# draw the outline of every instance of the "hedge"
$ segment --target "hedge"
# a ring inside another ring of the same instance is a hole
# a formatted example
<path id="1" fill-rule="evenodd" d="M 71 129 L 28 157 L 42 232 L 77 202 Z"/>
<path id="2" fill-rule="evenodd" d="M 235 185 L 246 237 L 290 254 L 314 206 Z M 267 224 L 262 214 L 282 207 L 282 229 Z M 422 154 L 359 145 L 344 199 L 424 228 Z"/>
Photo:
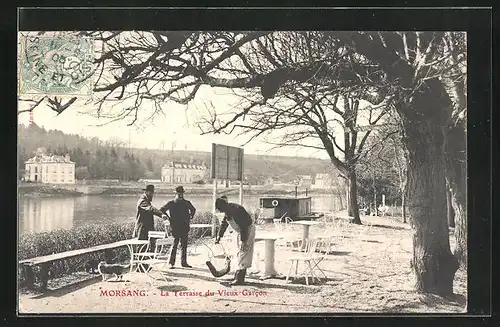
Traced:
<path id="1" fill-rule="evenodd" d="M 29 234 L 21 234 L 18 243 L 18 261 L 26 259 L 73 250 L 82 249 L 132 238 L 134 226 L 134 222 L 128 222 L 126 223 L 114 223 L 94 225 L 87 225 L 67 230 L 56 230 L 48 232 Z M 49 273 L 49 278 L 56 278 L 80 271 L 84 271 L 86 262 L 93 259 L 101 261 L 104 260 L 104 251 L 94 253 L 86 254 L 73 258 L 54 262 Z M 196 214 L 191 223 L 204 224 L 210 224 L 212 220 L 212 212 L 201 212 Z M 129 251 L 124 247 L 114 250 L 114 257 L 112 262 L 125 262 L 129 260 Z M 191 243 L 204 232 L 200 229 L 192 229 L 189 235 L 188 243 Z M 155 230 L 164 230 L 164 226 L 161 219 L 155 219 Z M 18 275 L 21 285 L 24 283 L 23 275 L 19 266 Z M 35 277 L 39 275 L 37 270 L 39 267 L 34 268 Z M 255 217 L 255 213 L 251 214 Z"/>

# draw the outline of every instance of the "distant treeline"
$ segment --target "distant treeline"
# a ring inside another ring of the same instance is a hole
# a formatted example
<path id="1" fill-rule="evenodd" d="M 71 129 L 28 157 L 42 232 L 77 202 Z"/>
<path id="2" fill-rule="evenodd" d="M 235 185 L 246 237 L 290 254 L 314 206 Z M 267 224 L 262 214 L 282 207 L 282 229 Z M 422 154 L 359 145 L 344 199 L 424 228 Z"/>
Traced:
<path id="1" fill-rule="evenodd" d="M 127 148 L 122 141 L 102 141 L 97 138 L 87 138 L 72 134 L 66 134 L 58 130 L 47 130 L 33 123 L 28 126 L 18 125 L 19 140 L 18 147 L 20 177 L 25 169 L 24 162 L 34 155 L 38 147 L 44 147 L 49 154 L 62 155 L 69 154 L 76 167 L 76 179 L 115 179 L 122 180 L 161 179 L 161 167 L 166 163 L 172 160 L 198 164 L 204 163 L 210 167 L 211 156 L 210 152 L 190 151 L 174 151 L 173 158 L 171 151 L 148 149 Z M 248 182 L 254 184 L 261 184 L 271 177 L 280 182 L 292 182 L 300 175 L 312 175 L 319 173 L 332 172 L 333 168 L 329 162 L 325 160 L 299 157 L 290 157 L 255 155 L 245 154 L 245 175 Z"/>

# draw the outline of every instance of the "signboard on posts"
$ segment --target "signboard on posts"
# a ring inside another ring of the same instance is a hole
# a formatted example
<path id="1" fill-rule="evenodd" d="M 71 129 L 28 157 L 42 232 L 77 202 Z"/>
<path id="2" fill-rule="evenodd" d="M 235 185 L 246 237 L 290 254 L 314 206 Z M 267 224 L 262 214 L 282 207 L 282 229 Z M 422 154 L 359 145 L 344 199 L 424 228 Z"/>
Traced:
<path id="1" fill-rule="evenodd" d="M 212 147 L 211 170 L 211 179 L 221 179 L 235 181 L 243 181 L 243 157 L 244 155 L 243 148 L 234 147 L 212 143 Z"/>

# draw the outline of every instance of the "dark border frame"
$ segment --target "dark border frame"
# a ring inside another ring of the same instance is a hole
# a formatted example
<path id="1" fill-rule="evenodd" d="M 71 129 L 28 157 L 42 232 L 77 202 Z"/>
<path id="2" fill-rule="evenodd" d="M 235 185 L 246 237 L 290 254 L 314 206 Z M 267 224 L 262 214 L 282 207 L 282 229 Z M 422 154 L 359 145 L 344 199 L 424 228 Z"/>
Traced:
<path id="1" fill-rule="evenodd" d="M 19 16 L 20 30 L 95 30 L 120 29 L 209 30 L 408 30 L 459 30 L 468 32 L 469 83 L 468 110 L 468 211 L 469 221 L 468 308 L 469 314 L 487 316 L 492 313 L 491 300 L 491 242 L 492 228 L 491 224 L 492 210 L 491 194 L 492 180 L 491 152 L 492 40 L 492 9 L 391 9 L 369 9 L 294 9 L 290 8 L 276 9 L 242 9 L 134 9 L 55 9 L 23 9 Z M 5 178 L 12 188 L 6 188 L 6 195 L 3 201 L 9 214 L 5 215 L 4 228 L 8 230 L 9 241 L 5 249 L 12 249 L 17 240 L 12 236 L 17 235 L 16 220 L 12 219 L 17 212 L 17 200 L 11 198 L 17 185 L 15 179 Z M 4 69 L 9 71 L 11 79 L 4 90 L 9 101 L 7 108 L 17 107 L 15 80 L 17 73 L 14 52 L 2 51 Z M 17 115 L 10 109 L 12 120 L 2 129 L 5 143 L 13 153 L 16 149 Z M 13 27 L 2 43 L 16 48 L 16 27 Z M 16 176 L 16 160 L 9 160 L 7 164 L 10 172 L 4 176 Z M 15 303 L 10 297 L 7 303 L 16 306 L 17 298 L 15 283 L 7 282 L 8 286 L 14 286 Z M 14 254 L 9 271 L 13 272 L 17 265 L 15 252 L 8 252 Z M 331 316 L 365 317 L 364 314 L 336 314 Z M 198 313 L 175 316 L 197 317 Z M 413 315 L 414 316 L 436 316 L 431 314 Z M 295 314 L 296 318 L 310 315 Z M 318 320 L 325 318 L 314 315 Z M 248 316 L 248 314 L 236 315 L 231 316 Z M 47 315 L 35 315 L 42 318 Z M 213 314 L 220 317 L 226 315 Z"/>

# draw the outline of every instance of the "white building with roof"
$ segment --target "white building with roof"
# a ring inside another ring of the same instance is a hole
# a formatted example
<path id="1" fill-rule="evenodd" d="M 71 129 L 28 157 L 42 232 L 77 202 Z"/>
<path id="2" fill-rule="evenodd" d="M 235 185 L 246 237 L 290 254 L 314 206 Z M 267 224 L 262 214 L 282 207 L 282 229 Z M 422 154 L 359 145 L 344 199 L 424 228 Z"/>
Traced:
<path id="1" fill-rule="evenodd" d="M 46 183 L 55 184 L 75 184 L 75 163 L 71 161 L 69 155 L 64 156 L 48 155 L 44 153 L 37 153 L 36 155 L 25 162 L 25 173 L 24 180 L 28 182 Z"/>
<path id="2" fill-rule="evenodd" d="M 193 183 L 202 180 L 204 180 L 208 169 L 205 165 L 201 164 L 197 164 L 181 162 L 174 161 L 176 162 L 171 162 L 163 166 L 161 170 L 161 181 L 164 183 Z"/>

